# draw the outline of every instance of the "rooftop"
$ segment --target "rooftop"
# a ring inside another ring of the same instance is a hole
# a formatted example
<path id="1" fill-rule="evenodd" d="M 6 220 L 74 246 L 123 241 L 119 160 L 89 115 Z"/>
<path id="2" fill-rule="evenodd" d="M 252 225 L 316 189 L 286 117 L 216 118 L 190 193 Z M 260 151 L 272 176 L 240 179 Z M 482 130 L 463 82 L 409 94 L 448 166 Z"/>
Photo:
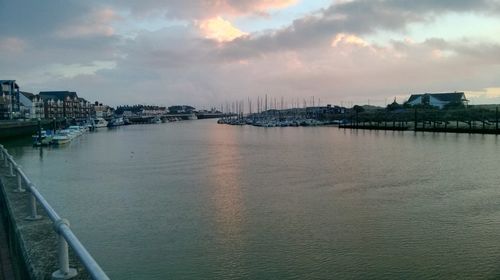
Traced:
<path id="1" fill-rule="evenodd" d="M 418 98 L 426 95 L 431 96 L 441 101 L 450 102 L 460 102 L 465 101 L 467 100 L 465 96 L 464 92 L 453 92 L 451 93 L 433 93 L 413 94 L 411 95 L 408 101 L 409 102 L 413 101 Z"/>
<path id="2" fill-rule="evenodd" d="M 59 100 L 63 100 L 67 97 L 76 98 L 78 98 L 76 92 L 66 91 L 43 91 L 45 92 L 40 92 L 39 95 L 45 100 L 50 99 Z"/>

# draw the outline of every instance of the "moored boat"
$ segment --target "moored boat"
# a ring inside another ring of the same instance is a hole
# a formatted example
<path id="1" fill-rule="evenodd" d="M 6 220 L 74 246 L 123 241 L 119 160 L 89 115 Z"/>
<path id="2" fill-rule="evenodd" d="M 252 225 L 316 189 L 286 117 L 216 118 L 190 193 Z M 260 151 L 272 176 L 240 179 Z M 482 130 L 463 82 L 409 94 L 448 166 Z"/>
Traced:
<path id="1" fill-rule="evenodd" d="M 62 145 L 70 142 L 73 138 L 70 134 L 69 132 L 64 132 L 62 131 L 58 133 L 53 136 L 52 139 L 51 143 L 55 145 Z"/>
<path id="2" fill-rule="evenodd" d="M 108 125 L 106 126 L 111 127 L 121 126 L 125 124 L 124 119 L 121 117 L 116 117 L 118 118 L 113 118 L 108 124 Z"/>
<path id="3" fill-rule="evenodd" d="M 98 128 L 107 127 L 108 123 L 104 118 L 97 118 L 94 120 L 94 124 L 95 128 Z"/>
<path id="4" fill-rule="evenodd" d="M 32 136 L 33 141 L 33 145 L 38 146 L 45 146 L 50 144 L 54 135 L 53 135 L 52 131 L 48 130 L 43 130 L 38 134 L 36 134 Z"/>

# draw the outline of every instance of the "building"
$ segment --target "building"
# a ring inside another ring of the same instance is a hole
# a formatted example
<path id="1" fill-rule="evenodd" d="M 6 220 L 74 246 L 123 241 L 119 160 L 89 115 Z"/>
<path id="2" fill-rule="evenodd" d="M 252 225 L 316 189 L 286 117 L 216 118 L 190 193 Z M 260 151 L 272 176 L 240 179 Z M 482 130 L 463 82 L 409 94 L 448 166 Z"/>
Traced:
<path id="1" fill-rule="evenodd" d="M 1 93 L 0 98 L 0 119 L 14 119 L 20 117 L 19 87 L 15 80 L 0 80 Z"/>
<path id="2" fill-rule="evenodd" d="M 420 105 L 428 105 L 432 106 L 437 107 L 441 109 L 448 105 L 467 105 L 468 101 L 465 96 L 464 92 L 455 92 L 451 93 L 432 93 L 416 94 L 412 94 L 406 104 L 411 106 Z"/>
<path id="3" fill-rule="evenodd" d="M 94 116 L 98 118 L 109 118 L 113 116 L 113 112 L 112 108 L 106 105 L 103 105 L 103 104 L 96 101 L 94 104 Z"/>
<path id="4" fill-rule="evenodd" d="M 165 114 L 167 111 L 166 107 L 160 106 L 144 106 L 141 111 L 140 114 L 143 116 L 157 116 Z"/>
<path id="5" fill-rule="evenodd" d="M 20 91 L 19 99 L 20 101 L 20 116 L 29 119 L 36 119 L 40 118 L 41 119 L 45 118 L 44 105 L 43 99 L 38 95 L 32 93 Z"/>
<path id="6" fill-rule="evenodd" d="M 44 105 L 44 112 L 46 118 L 54 118 L 58 119 L 62 118 L 73 119 L 88 119 L 92 117 L 94 109 L 92 104 L 83 98 L 79 98 L 76 92 L 66 91 L 46 91 L 44 92 L 40 92 L 39 96 L 43 99 Z"/>
<path id="7" fill-rule="evenodd" d="M 194 112 L 195 108 L 191 106 L 185 105 L 175 105 L 177 106 L 172 106 L 168 107 L 168 112 L 171 114 L 190 114 Z"/>
<path id="8" fill-rule="evenodd" d="M 331 104 L 327 104 L 327 106 L 320 106 L 310 107 L 306 107 L 306 113 L 309 114 L 344 114 L 346 110 L 346 108 L 338 106 L 332 106 Z"/>
<path id="9" fill-rule="evenodd" d="M 78 103 L 76 114 L 76 118 L 81 119 L 88 119 L 94 117 L 95 117 L 95 109 L 93 104 L 83 98 L 79 97 L 78 99 L 79 101 L 79 105 Z"/>

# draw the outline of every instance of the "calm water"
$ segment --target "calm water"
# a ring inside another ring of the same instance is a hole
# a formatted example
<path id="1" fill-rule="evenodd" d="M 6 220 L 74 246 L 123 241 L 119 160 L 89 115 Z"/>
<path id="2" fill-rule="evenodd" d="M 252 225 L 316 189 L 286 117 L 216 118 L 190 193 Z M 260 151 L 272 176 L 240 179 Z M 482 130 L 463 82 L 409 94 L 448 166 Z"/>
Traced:
<path id="1" fill-rule="evenodd" d="M 361 131 L 340 130 L 332 127 L 310 128 L 264 128 L 217 125 L 214 120 L 154 125 L 130 126 L 88 134 L 65 147 L 39 150 L 26 143 L 7 143 L 12 153 L 60 214 L 70 220 L 74 231 L 113 279 L 466 279 L 500 278 L 500 166 L 499 161 L 500 139 L 494 136 Z"/>

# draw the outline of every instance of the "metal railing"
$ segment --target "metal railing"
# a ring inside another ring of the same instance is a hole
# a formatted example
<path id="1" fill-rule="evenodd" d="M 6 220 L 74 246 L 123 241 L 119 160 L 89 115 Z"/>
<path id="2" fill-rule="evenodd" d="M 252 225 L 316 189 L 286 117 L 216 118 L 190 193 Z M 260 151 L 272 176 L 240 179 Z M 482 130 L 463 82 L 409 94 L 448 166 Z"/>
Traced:
<path id="1" fill-rule="evenodd" d="M 52 279 L 69 279 L 75 277 L 77 273 L 76 269 L 69 267 L 69 263 L 68 244 L 93 279 L 104 280 L 109 278 L 71 230 L 69 222 L 65 219 L 61 218 L 58 214 L 41 194 L 35 186 L 29 179 L 18 164 L 14 160 L 13 158 L 4 147 L 0 144 L 0 163 L 3 159 L 4 166 L 9 168 L 9 176 L 13 177 L 17 177 L 17 184 L 15 192 L 24 192 L 28 191 L 30 193 L 29 206 L 30 212 L 26 220 L 33 221 L 38 220 L 43 218 L 37 212 L 37 202 L 41 205 L 53 223 L 54 232 L 58 235 L 58 246 L 57 250 L 58 258 L 58 265 L 59 269 L 52 274 Z M 23 181 L 26 188 L 23 188 Z"/>

